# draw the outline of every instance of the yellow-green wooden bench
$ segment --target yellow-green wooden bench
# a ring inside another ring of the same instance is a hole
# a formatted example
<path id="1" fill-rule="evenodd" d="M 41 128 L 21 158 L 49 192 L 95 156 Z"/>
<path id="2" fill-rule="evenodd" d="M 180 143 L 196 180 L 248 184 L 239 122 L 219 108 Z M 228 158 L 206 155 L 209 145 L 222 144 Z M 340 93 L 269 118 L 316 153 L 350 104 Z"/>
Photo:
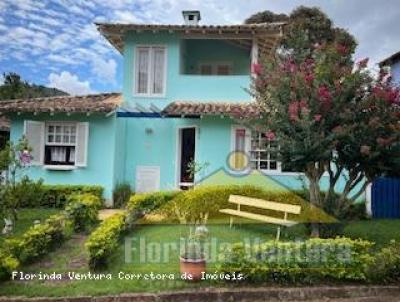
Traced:
<path id="1" fill-rule="evenodd" d="M 291 227 L 299 222 L 288 220 L 288 214 L 300 215 L 301 210 L 301 206 L 297 205 L 293 205 L 269 201 L 259 199 L 236 195 L 230 195 L 229 200 L 230 203 L 237 204 L 237 209 L 221 209 L 220 212 L 226 214 L 231 215 L 230 220 L 230 227 L 232 226 L 233 220 L 232 216 L 236 216 L 254 220 L 260 221 L 271 224 L 278 225 L 277 231 L 276 240 L 279 240 L 281 231 L 281 226 Z M 241 206 L 247 206 L 262 209 L 270 210 L 282 213 L 283 218 L 278 218 L 265 215 L 261 214 L 252 213 L 247 211 L 241 210 Z"/>

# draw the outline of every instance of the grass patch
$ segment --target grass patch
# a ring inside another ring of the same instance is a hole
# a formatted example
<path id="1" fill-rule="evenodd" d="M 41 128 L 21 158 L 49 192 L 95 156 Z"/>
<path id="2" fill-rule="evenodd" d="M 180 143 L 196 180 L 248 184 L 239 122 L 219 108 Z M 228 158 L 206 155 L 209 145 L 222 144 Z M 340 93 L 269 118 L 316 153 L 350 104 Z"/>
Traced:
<path id="1" fill-rule="evenodd" d="M 33 225 L 35 220 L 44 221 L 52 215 L 59 213 L 60 211 L 59 209 L 49 208 L 25 208 L 18 210 L 18 219 L 16 223 L 12 234 L 7 237 L 0 235 L 0 245 L 5 238 L 12 238 L 21 236 L 23 233 Z M 3 217 L 0 217 L 0 232 L 4 227 L 4 222 Z"/>
<path id="2" fill-rule="evenodd" d="M 67 276 L 63 281 L 32 281 L 24 282 L 14 281 L 4 282 L 0 287 L 0 296 L 64 296 L 117 294 L 131 292 L 155 292 L 159 291 L 212 286 L 237 286 L 229 283 L 221 283 L 214 281 L 194 283 L 190 283 L 177 279 L 172 281 L 168 280 L 159 281 L 141 280 L 120 280 L 117 275 L 122 271 L 124 275 L 133 274 L 157 273 L 174 274 L 179 277 L 179 249 L 171 247 L 167 255 L 157 252 L 158 244 L 165 245 L 171 244 L 179 246 L 179 238 L 188 235 L 188 225 L 138 225 L 124 237 L 131 243 L 131 249 L 126 251 L 125 241 L 121 242 L 117 252 L 113 255 L 107 268 L 97 273 L 112 274 L 114 279 L 69 281 Z M 85 236 L 77 235 L 37 263 L 23 268 L 23 272 L 48 273 L 57 272 L 65 275 L 69 272 L 87 273 L 89 270 L 86 253 L 83 247 Z M 276 228 L 271 226 L 256 224 L 238 224 L 234 225 L 232 229 L 226 224 L 212 224 L 208 226 L 211 238 L 215 240 L 217 250 L 225 243 L 235 243 L 241 241 L 254 242 L 275 239 Z M 392 239 L 400 240 L 400 220 L 369 220 L 349 223 L 345 230 L 345 235 L 354 239 L 359 238 L 367 239 L 375 242 L 379 245 L 384 245 Z M 298 225 L 282 232 L 282 240 L 307 239 L 306 232 L 304 225 Z M 207 272 L 214 272 L 218 262 L 207 262 Z M 140 240 L 147 245 L 147 251 L 140 250 Z"/>

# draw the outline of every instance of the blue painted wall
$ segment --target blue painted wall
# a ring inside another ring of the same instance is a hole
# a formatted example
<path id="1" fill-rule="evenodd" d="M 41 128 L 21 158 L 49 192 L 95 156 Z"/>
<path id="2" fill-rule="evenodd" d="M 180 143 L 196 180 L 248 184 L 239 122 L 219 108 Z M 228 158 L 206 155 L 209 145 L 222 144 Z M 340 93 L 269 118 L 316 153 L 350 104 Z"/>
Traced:
<path id="1" fill-rule="evenodd" d="M 104 115 L 92 115 L 88 117 L 85 115 L 75 115 L 67 116 L 64 114 L 55 114 L 53 117 L 48 114 L 40 114 L 36 116 L 26 114 L 26 115 L 12 116 L 10 139 L 15 142 L 22 137 L 24 129 L 24 120 L 49 121 L 66 121 L 89 122 L 89 132 L 88 155 L 87 167 L 83 167 L 68 171 L 57 171 L 44 169 L 43 166 L 31 166 L 24 171 L 28 176 L 34 179 L 43 179 L 46 184 L 76 184 L 99 185 L 103 186 L 105 190 L 103 195 L 107 199 L 111 199 L 113 189 L 116 176 L 114 173 L 114 167 L 117 156 L 114 157 L 116 145 L 116 123 L 117 121 L 115 116 L 107 117 Z"/>
<path id="2" fill-rule="evenodd" d="M 130 33 L 125 37 L 124 60 L 124 73 L 123 94 L 125 102 L 132 105 L 138 103 L 147 106 L 152 103 L 163 108 L 171 102 L 180 100 L 195 101 L 221 101 L 244 102 L 250 100 L 250 96 L 246 90 L 250 84 L 250 73 L 243 75 L 215 76 L 205 76 L 181 74 L 181 68 L 180 61 L 182 56 L 181 49 L 181 40 L 178 34 L 162 33 Z M 165 45 L 167 49 L 167 73 L 166 92 L 164 97 L 138 97 L 134 95 L 134 60 L 135 47 L 139 45 L 150 45 L 148 44 Z M 232 56 L 230 52 L 226 53 L 227 59 L 235 61 L 239 59 L 240 65 L 245 60 L 250 63 L 248 53 L 237 51 L 237 47 L 232 46 Z M 212 40 L 200 40 L 207 44 L 217 42 Z"/>

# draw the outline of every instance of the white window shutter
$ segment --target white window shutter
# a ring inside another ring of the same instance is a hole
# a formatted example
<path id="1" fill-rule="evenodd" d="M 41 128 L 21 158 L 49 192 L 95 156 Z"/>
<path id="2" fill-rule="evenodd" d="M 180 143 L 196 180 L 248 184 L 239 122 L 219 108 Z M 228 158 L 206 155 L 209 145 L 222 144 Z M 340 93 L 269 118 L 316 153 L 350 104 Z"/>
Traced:
<path id="1" fill-rule="evenodd" d="M 89 136 L 89 123 L 87 122 L 79 122 L 81 123 L 77 123 L 77 138 L 76 142 L 75 161 L 75 165 L 81 167 L 86 167 L 87 165 L 88 144 Z"/>
<path id="2" fill-rule="evenodd" d="M 31 163 L 33 165 L 43 165 L 44 160 L 45 130 L 45 123 L 36 121 L 24 120 L 24 134 L 27 140 L 29 145 L 32 149 L 31 155 L 33 156 Z"/>

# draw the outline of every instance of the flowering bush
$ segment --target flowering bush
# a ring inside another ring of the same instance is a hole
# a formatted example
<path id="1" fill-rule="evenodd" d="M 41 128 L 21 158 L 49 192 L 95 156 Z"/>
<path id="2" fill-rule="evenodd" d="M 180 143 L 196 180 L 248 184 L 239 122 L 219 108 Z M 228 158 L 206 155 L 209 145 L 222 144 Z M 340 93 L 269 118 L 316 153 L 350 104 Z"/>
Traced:
<path id="1" fill-rule="evenodd" d="M 66 214 L 69 219 L 73 222 L 74 230 L 77 231 L 83 231 L 92 226 L 98 221 L 98 214 L 100 209 L 102 205 L 102 200 L 98 196 L 86 193 L 87 194 L 75 194 L 70 196 L 69 201 L 65 209 Z"/>
<path id="2" fill-rule="evenodd" d="M 400 126 L 398 122 L 400 114 L 400 95 L 399 88 L 393 85 L 384 69 L 376 79 L 367 71 L 368 59 L 364 59 L 355 64 L 352 60 L 355 43 L 352 37 L 344 31 L 333 27 L 331 21 L 321 12 L 316 9 L 299 8 L 290 15 L 291 21 L 277 53 L 273 59 L 266 59 L 261 67 L 257 68 L 257 76 L 253 83 L 253 93 L 261 107 L 268 113 L 260 121 L 251 121 L 257 127 L 263 127 L 266 132 L 275 134 L 280 144 L 280 160 L 294 170 L 304 172 L 309 182 L 310 201 L 319 208 L 332 199 L 335 186 L 343 172 L 347 170 L 348 178 L 343 191 L 332 210 L 335 215 L 350 205 L 346 201 L 348 197 L 355 199 L 361 195 L 368 184 L 375 178 L 383 174 L 390 174 L 400 170 Z M 329 172 L 329 193 L 322 197 L 319 183 L 324 172 Z"/>

